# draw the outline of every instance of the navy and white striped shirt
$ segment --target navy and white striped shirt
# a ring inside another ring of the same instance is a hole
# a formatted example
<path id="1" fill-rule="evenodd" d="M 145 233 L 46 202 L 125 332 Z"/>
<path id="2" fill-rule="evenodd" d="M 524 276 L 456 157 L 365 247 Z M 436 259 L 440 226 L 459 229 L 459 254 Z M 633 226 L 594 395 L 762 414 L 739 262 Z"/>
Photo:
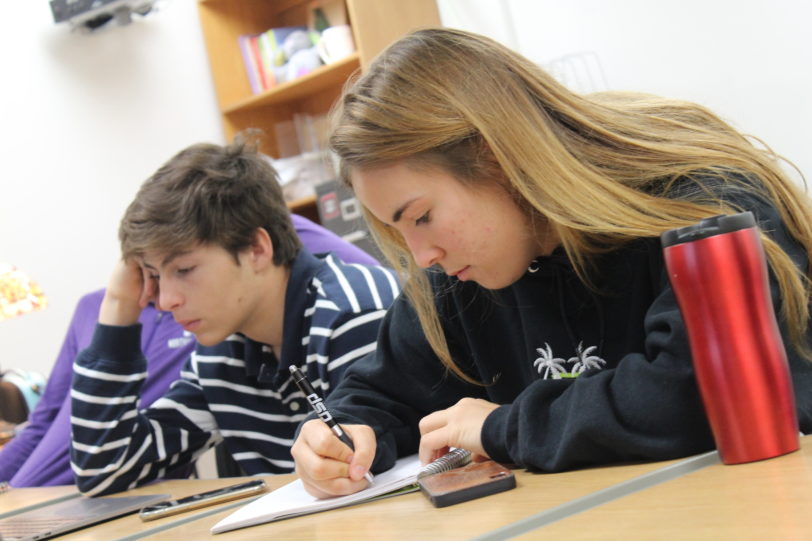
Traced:
<path id="1" fill-rule="evenodd" d="M 169 469 L 189 463 L 221 440 L 248 475 L 292 472 L 293 463 L 290 451 L 297 425 L 310 413 L 308 403 L 291 378 L 288 367 L 295 363 L 322 395 L 327 395 L 341 378 L 346 366 L 375 349 L 379 323 L 400 289 L 393 272 L 382 267 L 345 264 L 331 255 L 317 257 L 302 250 L 293 264 L 286 293 L 282 351 L 279 359 L 269 347 L 237 334 L 210 348 L 199 345 L 168 392 L 145 410 L 139 410 L 139 392 L 146 375 L 146 362 L 140 350 L 140 325 L 125 327 L 98 325 L 91 345 L 77 356 L 72 392 L 72 465 L 80 491 L 91 496 L 121 491 L 164 476 Z"/>

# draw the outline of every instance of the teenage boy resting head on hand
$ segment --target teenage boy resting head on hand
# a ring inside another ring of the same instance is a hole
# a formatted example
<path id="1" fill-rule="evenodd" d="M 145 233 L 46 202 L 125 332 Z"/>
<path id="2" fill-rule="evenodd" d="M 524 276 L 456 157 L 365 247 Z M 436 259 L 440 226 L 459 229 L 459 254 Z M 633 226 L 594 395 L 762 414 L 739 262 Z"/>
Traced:
<path id="1" fill-rule="evenodd" d="M 79 352 L 90 344 L 98 320 L 99 310 L 105 291 L 101 289 L 84 295 L 78 302 L 61 347 L 48 377 L 48 384 L 24 428 L 0 449 L 0 482 L 7 481 L 13 487 L 30 487 L 72 484 L 75 480 L 70 464 L 71 421 L 70 392 L 74 362 Z M 143 309 L 139 318 L 141 325 L 141 350 L 148 361 L 147 376 L 141 384 L 139 395 L 142 407 L 146 407 L 166 393 L 195 347 L 194 337 L 188 333 L 167 313 L 157 309 L 151 302 Z M 372 256 L 334 233 L 302 216 L 291 214 L 292 223 L 304 247 L 312 253 L 332 252 L 346 263 L 379 264 Z M 192 468 L 172 470 L 171 477 L 186 477 Z"/>
<path id="2" fill-rule="evenodd" d="M 305 398 L 290 378 L 289 365 L 300 367 L 321 394 L 328 395 L 351 363 L 375 349 L 378 325 L 400 289 L 393 272 L 380 266 L 348 265 L 329 254 L 316 256 L 302 248 L 271 164 L 248 143 L 241 141 L 227 147 L 200 143 L 181 151 L 144 183 L 122 219 L 119 234 L 123 256 L 108 284 L 91 345 L 77 356 L 72 387 L 72 466 L 80 492 L 91 495 L 119 492 L 164 476 L 168 471 L 187 464 L 222 440 L 239 465 L 249 475 L 292 472 L 294 466 L 290 453 L 296 427 L 309 411 Z M 145 410 L 139 410 L 139 395 L 147 362 L 140 349 L 139 314 L 150 301 L 197 337 L 198 346 L 168 392 Z"/>

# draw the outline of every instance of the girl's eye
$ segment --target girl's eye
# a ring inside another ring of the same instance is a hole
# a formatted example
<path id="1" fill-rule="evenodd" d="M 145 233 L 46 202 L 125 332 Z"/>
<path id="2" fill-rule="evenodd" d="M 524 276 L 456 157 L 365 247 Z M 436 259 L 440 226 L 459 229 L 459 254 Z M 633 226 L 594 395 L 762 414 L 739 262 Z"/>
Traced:
<path id="1" fill-rule="evenodd" d="M 176 273 L 181 276 L 183 276 L 187 274 L 192 271 L 195 267 L 187 267 L 185 268 L 181 268 L 177 269 Z"/>
<path id="2" fill-rule="evenodd" d="M 425 214 L 418 218 L 415 222 L 416 225 L 419 225 L 429 223 L 430 219 L 429 213 L 428 210 Z"/>

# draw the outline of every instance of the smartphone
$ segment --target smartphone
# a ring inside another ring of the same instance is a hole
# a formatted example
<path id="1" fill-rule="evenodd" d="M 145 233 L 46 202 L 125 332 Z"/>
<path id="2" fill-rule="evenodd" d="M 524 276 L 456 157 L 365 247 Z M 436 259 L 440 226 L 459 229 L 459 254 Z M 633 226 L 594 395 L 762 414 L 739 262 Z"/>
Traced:
<path id="1" fill-rule="evenodd" d="M 472 463 L 465 466 L 418 479 L 418 483 L 422 492 L 426 495 L 435 507 L 444 507 L 512 489 L 516 487 L 516 481 L 513 472 L 504 466 L 492 460 Z"/>
<path id="2" fill-rule="evenodd" d="M 175 500 L 160 502 L 140 509 L 139 516 L 142 521 L 149 521 L 203 507 L 249 496 L 264 492 L 268 488 L 264 480 L 254 480 L 247 482 L 233 485 L 193 495 Z"/>

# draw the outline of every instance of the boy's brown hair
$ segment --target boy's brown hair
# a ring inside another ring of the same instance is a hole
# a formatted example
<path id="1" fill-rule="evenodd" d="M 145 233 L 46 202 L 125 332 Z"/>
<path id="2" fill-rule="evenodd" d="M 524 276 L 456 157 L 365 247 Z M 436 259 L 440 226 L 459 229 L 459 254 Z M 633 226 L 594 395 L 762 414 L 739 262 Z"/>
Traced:
<path id="1" fill-rule="evenodd" d="M 262 227 L 267 231 L 273 243 L 275 265 L 290 267 L 301 246 L 284 199 L 277 175 L 268 158 L 258 153 L 256 146 L 239 135 L 232 144 L 225 146 L 202 143 L 193 145 L 179 152 L 145 181 L 122 218 L 118 233 L 124 259 L 140 256 L 149 251 L 169 256 L 199 244 L 220 245 L 236 258 L 239 252 L 251 245 L 257 228 Z"/>

